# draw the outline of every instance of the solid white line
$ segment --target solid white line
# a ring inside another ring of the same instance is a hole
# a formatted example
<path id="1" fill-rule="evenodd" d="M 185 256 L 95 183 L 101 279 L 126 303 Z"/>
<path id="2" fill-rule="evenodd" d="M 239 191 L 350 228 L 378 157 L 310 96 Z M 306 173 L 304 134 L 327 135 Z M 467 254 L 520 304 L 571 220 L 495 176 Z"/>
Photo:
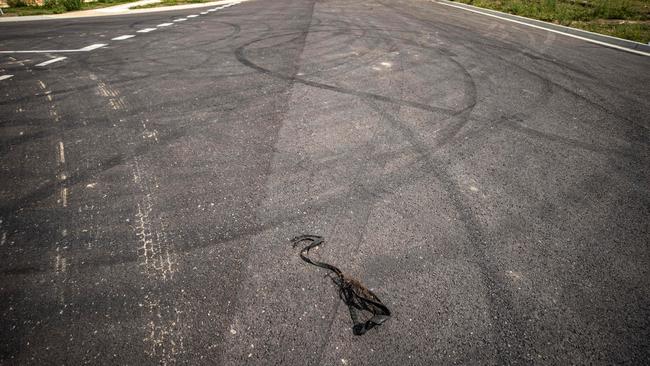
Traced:
<path id="1" fill-rule="evenodd" d="M 157 27 L 166 27 L 171 25 L 174 23 L 164 23 L 157 25 Z"/>
<path id="2" fill-rule="evenodd" d="M 632 49 L 608 43 L 595 40 L 564 32 L 520 21 L 515 20 L 485 12 L 480 11 L 456 5 L 440 2 L 435 3 L 475 13 L 492 17 L 522 25 L 528 26 L 534 28 L 543 30 L 554 33 L 563 35 L 596 44 L 620 50 L 645 56 L 650 56 L 650 53 Z"/>
<path id="3" fill-rule="evenodd" d="M 173 20 L 173 22 L 180 22 L 188 20 L 185 18 L 181 18 Z"/>
<path id="4" fill-rule="evenodd" d="M 82 52 L 86 52 L 94 50 L 103 47 L 107 46 L 107 44 L 94 44 L 78 49 L 56 50 L 30 50 L 8 51 L 0 51 L 0 54 L 27 53 L 61 53 Z"/>
<path id="5" fill-rule="evenodd" d="M 214 9 L 209 9 L 208 12 L 213 12 L 217 10 L 216 8 L 212 8 Z"/>
<path id="6" fill-rule="evenodd" d="M 41 67 L 46 66 L 56 62 L 62 61 L 68 57 L 58 57 L 53 59 L 52 59 L 38 64 L 34 66 Z"/>
<path id="7" fill-rule="evenodd" d="M 139 33 L 146 33 L 156 30 L 156 28 L 145 28 L 140 30 L 136 31 Z"/>
<path id="8" fill-rule="evenodd" d="M 13 77 L 15 75 L 0 75 L 0 81 L 8 79 Z"/>
<path id="9" fill-rule="evenodd" d="M 133 35 L 124 35 L 110 39 L 113 40 L 125 40 L 136 36 Z"/>
<path id="10" fill-rule="evenodd" d="M 205 15 L 209 13 L 206 11 L 204 12 L 199 13 L 202 15 Z"/>
<path id="11" fill-rule="evenodd" d="M 193 18 L 198 17 L 198 15 L 188 15 L 187 18 Z"/>

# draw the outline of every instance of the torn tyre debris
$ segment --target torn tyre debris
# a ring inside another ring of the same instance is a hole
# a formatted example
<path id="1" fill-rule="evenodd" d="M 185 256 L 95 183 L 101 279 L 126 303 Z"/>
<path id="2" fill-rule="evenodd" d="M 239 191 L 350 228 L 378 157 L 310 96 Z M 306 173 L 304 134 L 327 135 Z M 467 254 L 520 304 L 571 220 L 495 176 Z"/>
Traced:
<path id="1" fill-rule="evenodd" d="M 326 263 L 315 261 L 306 256 L 309 250 L 325 242 L 322 236 L 310 235 L 301 235 L 292 239 L 293 247 L 304 241 L 312 242 L 300 250 L 300 257 L 306 262 L 313 265 L 332 271 L 334 275 L 332 279 L 339 289 L 339 296 L 348 307 L 353 324 L 353 334 L 358 335 L 362 335 L 374 327 L 382 324 L 391 317 L 391 311 L 386 307 L 376 295 L 357 280 L 344 274 L 336 267 Z M 373 315 L 369 319 L 363 322 L 362 317 L 364 312 L 368 312 Z"/>

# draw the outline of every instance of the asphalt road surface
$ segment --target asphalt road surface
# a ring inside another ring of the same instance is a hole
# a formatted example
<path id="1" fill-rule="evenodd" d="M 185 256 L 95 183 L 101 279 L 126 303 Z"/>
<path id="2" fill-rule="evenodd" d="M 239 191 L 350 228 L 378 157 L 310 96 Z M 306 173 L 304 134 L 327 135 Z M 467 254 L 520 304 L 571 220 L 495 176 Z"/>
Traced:
<path id="1" fill-rule="evenodd" d="M 257 0 L 202 14 L 207 8 L 135 15 L 0 24 L 0 50 L 53 50 L 45 53 L 0 54 L 0 75 L 14 75 L 0 82 L 0 365 L 85 364 L 147 365 L 164 364 L 420 365 L 447 364 L 647 364 L 650 358 L 650 138 L 650 58 L 425 1 Z M 360 337 L 352 335 L 349 313 L 325 271 L 304 263 L 288 240 L 299 234 L 323 234 L 327 242 L 313 254 L 367 284 L 394 313 L 390 321 Z M 100 43 L 107 46 L 88 52 L 58 52 Z M 44 66 L 35 65 L 60 57 L 68 57 Z M 192 13 L 200 16 L 172 22 Z"/>

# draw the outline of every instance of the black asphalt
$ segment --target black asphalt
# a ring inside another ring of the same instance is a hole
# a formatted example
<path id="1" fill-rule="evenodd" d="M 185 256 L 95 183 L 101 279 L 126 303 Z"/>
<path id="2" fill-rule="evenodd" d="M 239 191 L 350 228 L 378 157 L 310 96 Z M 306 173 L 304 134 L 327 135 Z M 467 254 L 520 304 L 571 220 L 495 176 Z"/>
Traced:
<path id="1" fill-rule="evenodd" d="M 647 364 L 650 359 L 650 138 L 650 58 L 424 1 L 254 0 L 146 33 L 136 31 L 201 11 L 189 10 L 122 16 L 0 24 L 0 50 L 76 49 L 100 42 L 109 46 L 91 52 L 0 55 L 0 74 L 15 75 L 0 84 L 0 364 L 233 365 L 243 364 L 338 365 L 529 364 Z M 365 282 L 394 313 L 390 321 L 360 337 L 352 335 L 349 314 L 325 272 L 303 262 L 288 240 L 299 234 L 323 234 L 327 243 L 313 254 Z M 34 66 L 56 55 L 68 58 L 45 67 Z M 121 41 L 109 40 L 126 33 L 137 37 Z"/>

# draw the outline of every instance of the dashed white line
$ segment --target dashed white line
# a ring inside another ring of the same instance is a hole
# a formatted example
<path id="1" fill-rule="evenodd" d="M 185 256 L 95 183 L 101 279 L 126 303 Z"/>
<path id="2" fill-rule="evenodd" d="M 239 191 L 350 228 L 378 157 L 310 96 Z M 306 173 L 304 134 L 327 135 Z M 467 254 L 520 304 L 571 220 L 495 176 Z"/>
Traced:
<path id="1" fill-rule="evenodd" d="M 157 27 L 166 27 L 171 25 L 174 23 L 164 23 L 157 25 Z"/>
<path id="2" fill-rule="evenodd" d="M 101 44 L 93 44 L 80 49 L 78 50 L 85 52 L 90 51 L 107 46 L 107 44 L 103 44 L 99 43 Z"/>
<path id="3" fill-rule="evenodd" d="M 185 18 L 181 18 L 173 20 L 173 22 L 180 22 L 188 20 Z"/>
<path id="4" fill-rule="evenodd" d="M 62 141 L 59 141 L 59 152 L 58 163 L 61 164 L 65 163 L 65 154 L 64 145 Z"/>
<path id="5" fill-rule="evenodd" d="M 124 35 L 110 39 L 115 41 L 124 40 L 135 37 L 134 35 Z"/>
<path id="6" fill-rule="evenodd" d="M 191 18 L 198 17 L 198 15 L 194 14 L 192 15 L 188 15 L 187 18 Z"/>
<path id="7" fill-rule="evenodd" d="M 199 13 L 202 15 L 205 15 L 209 13 L 206 11 L 204 12 Z"/>
<path id="8" fill-rule="evenodd" d="M 211 8 L 213 9 L 210 9 L 206 12 L 213 12 L 217 10 L 216 8 Z"/>
<path id="9" fill-rule="evenodd" d="M 0 81 L 8 79 L 13 77 L 15 75 L 0 75 Z"/>
<path id="10" fill-rule="evenodd" d="M 61 190 L 61 199 L 62 207 L 67 207 L 68 195 L 68 191 L 67 187 L 63 187 Z"/>
<path id="11" fill-rule="evenodd" d="M 58 58 L 51 59 L 47 61 L 40 63 L 34 66 L 41 67 L 46 66 L 56 62 L 62 61 L 68 57 L 56 57 Z"/>
<path id="12" fill-rule="evenodd" d="M 140 30 L 136 31 L 139 33 L 146 33 L 156 30 L 156 28 L 145 28 Z"/>

